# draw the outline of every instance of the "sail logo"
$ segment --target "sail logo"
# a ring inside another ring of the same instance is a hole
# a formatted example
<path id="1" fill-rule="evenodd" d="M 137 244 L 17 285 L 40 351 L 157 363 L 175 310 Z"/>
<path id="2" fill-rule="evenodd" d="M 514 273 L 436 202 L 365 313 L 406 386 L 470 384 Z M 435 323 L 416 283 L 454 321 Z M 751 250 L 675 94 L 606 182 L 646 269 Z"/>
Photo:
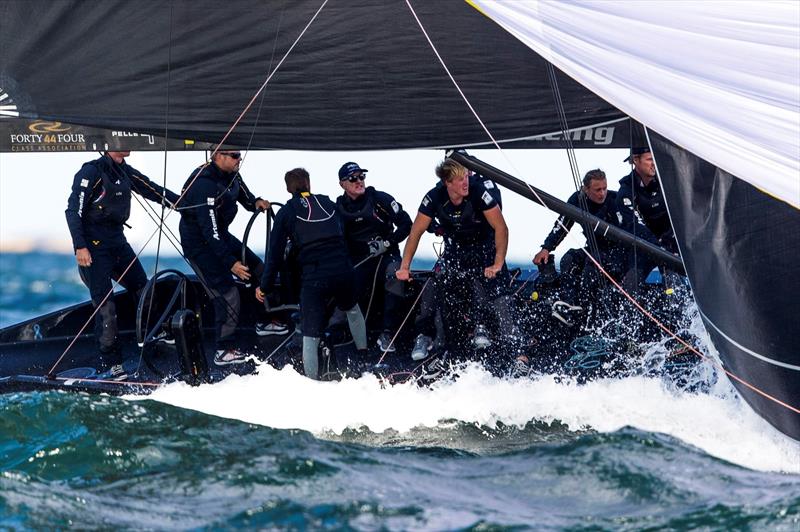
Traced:
<path id="1" fill-rule="evenodd" d="M 17 152 L 32 151 L 82 151 L 85 147 L 86 143 L 84 134 L 72 132 L 70 126 L 54 121 L 35 120 L 27 124 L 25 128 L 9 134 L 8 138 L 11 146 L 11 151 Z"/>
<path id="2" fill-rule="evenodd" d="M 81 144 L 82 146 L 85 142 L 85 138 L 83 134 L 77 133 L 72 133 L 44 134 L 40 133 L 22 134 L 10 134 L 10 140 L 12 144 Z"/>
<path id="3" fill-rule="evenodd" d="M 63 125 L 61 122 L 35 121 L 28 125 L 28 130 L 34 133 L 61 133 L 70 131 L 71 127 Z"/>
<path id="4" fill-rule="evenodd" d="M 153 135 L 136 133 L 137 132 L 115 131 L 111 132 L 112 137 L 142 137 L 147 139 L 148 144 L 153 145 L 155 144 L 155 138 Z"/>
<path id="5" fill-rule="evenodd" d="M 574 142 L 587 142 L 597 146 L 608 146 L 612 144 L 616 127 L 612 126 L 595 127 L 591 126 L 590 127 L 580 128 L 566 131 L 567 137 Z M 563 131 L 536 136 L 529 139 L 547 142 L 557 142 L 563 140 L 565 136 Z"/>
<path id="6" fill-rule="evenodd" d="M 10 96 L 4 89 L 0 87 L 0 118 L 11 117 L 19 117 L 19 111 L 17 106 L 13 99 Z"/>

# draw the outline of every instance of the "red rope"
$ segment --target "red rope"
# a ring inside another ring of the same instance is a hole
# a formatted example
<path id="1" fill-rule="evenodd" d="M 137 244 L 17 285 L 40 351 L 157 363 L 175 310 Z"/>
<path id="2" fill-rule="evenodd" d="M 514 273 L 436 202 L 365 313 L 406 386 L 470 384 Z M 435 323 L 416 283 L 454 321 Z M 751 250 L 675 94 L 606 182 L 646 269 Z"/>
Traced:
<path id="1" fill-rule="evenodd" d="M 676 335 L 662 324 L 646 310 L 616 282 L 584 248 L 584 251 L 605 276 L 609 278 L 615 287 L 641 311 L 662 329 L 697 355 L 709 360 L 731 378 L 766 398 L 796 413 L 800 413 L 800 409 L 784 402 L 774 397 L 730 372 L 722 366 L 699 352 Z M 494 145 L 501 153 L 505 153 L 469 101 L 458 84 L 439 53 L 412 6 L 410 0 L 406 0 L 406 3 L 437 58 L 453 84 L 472 113 Z M 544 202 L 534 188 L 527 183 L 528 187 L 542 205 L 546 207 Z"/>

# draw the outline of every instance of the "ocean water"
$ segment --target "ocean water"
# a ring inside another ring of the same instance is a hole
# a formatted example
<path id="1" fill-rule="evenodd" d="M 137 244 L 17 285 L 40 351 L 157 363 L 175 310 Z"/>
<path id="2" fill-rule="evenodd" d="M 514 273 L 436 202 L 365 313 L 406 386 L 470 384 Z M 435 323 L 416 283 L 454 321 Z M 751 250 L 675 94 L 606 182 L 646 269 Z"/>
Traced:
<path id="1" fill-rule="evenodd" d="M 291 370 L 262 367 L 257 375 L 231 377 L 218 385 L 194 388 L 181 384 L 168 385 L 147 398 L 94 396 L 53 392 L 0 395 L 0 529 L 186 529 L 599 530 L 800 530 L 800 444 L 775 431 L 744 404 L 724 377 L 703 393 L 685 393 L 660 380 L 642 377 L 601 380 L 581 385 L 547 376 L 529 380 L 502 380 L 473 365 L 459 368 L 457 379 L 445 379 L 426 389 L 410 384 L 385 387 L 374 377 L 331 383 L 309 381 Z M 0 259 L 0 326 L 87 298 L 70 256 L 1 254 Z M 177 267 L 179 259 L 169 259 L 162 267 Z"/>

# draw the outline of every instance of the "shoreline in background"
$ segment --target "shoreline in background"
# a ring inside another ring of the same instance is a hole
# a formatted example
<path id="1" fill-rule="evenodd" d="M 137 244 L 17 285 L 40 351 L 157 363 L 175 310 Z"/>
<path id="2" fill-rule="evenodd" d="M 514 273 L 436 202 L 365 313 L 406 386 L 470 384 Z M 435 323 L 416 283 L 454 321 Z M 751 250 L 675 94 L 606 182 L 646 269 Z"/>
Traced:
<path id="1" fill-rule="evenodd" d="M 15 247 L 3 242 L 0 246 L 0 274 L 2 274 L 4 269 L 2 261 L 4 256 L 60 256 L 71 260 L 73 253 L 71 247 L 64 249 L 54 249 L 43 246 L 23 246 Z M 415 256 L 412 266 L 416 269 L 430 269 L 436 261 L 435 257 L 423 256 Z M 507 265 L 509 269 L 520 268 L 524 271 L 536 269 L 531 261 L 508 260 Z M 160 256 L 160 260 L 179 261 L 183 264 L 186 264 L 182 257 L 176 253 L 165 253 Z M 156 260 L 156 255 L 147 253 L 140 256 L 140 258 L 147 271 L 147 264 L 151 263 Z M 253 250 L 263 259 L 263 250 Z M 3 288 L 2 280 L 0 280 L 0 295 L 2 294 Z"/>
<path id="2" fill-rule="evenodd" d="M 16 324 L 40 315 L 88 300 L 89 296 L 88 291 L 80 279 L 77 265 L 71 251 L 55 252 L 40 249 L 36 251 L 5 251 L 0 254 L 0 328 Z M 163 255 L 158 258 L 158 270 L 173 269 L 187 273 L 192 273 L 188 264 L 179 255 L 167 256 Z M 411 267 L 417 270 L 430 270 L 435 262 L 434 257 L 416 257 Z M 153 253 L 139 257 L 148 276 L 152 276 L 156 267 L 156 257 Z M 509 263 L 509 268 L 519 267 L 524 270 L 528 270 L 534 265 L 521 263 Z M 525 278 L 526 272 L 520 277 Z"/>

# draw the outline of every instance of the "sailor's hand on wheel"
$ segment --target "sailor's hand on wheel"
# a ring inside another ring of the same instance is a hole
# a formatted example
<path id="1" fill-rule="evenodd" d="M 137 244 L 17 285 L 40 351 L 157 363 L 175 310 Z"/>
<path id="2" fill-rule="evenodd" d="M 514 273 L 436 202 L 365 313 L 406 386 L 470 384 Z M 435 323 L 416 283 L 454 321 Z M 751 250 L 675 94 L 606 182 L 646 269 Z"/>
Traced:
<path id="1" fill-rule="evenodd" d="M 544 262 L 548 262 L 550 253 L 548 249 L 543 248 L 533 257 L 533 263 L 538 265 Z"/>
<path id="2" fill-rule="evenodd" d="M 407 268 L 402 268 L 402 267 L 396 271 L 395 275 L 398 280 L 403 281 L 408 281 L 411 279 L 410 270 Z"/>
<path id="3" fill-rule="evenodd" d="M 249 280 L 251 276 L 249 272 L 249 268 L 243 264 L 239 261 L 236 261 L 234 265 L 231 268 L 232 273 L 238 277 L 243 280 Z"/>
<path id="4" fill-rule="evenodd" d="M 84 267 L 89 267 L 92 263 L 92 259 L 91 254 L 87 248 L 80 248 L 76 250 L 76 259 L 79 266 Z"/>
<path id="5" fill-rule="evenodd" d="M 264 291 L 263 292 L 259 286 L 255 290 L 255 296 L 258 301 L 262 303 L 264 303 L 266 295 Z"/>
<path id="6" fill-rule="evenodd" d="M 270 208 L 270 203 L 266 200 L 262 199 L 258 199 L 255 203 L 255 206 L 257 210 L 261 211 L 265 211 Z"/>
<path id="7" fill-rule="evenodd" d="M 491 279 L 495 277 L 497 273 L 501 270 L 502 266 L 498 266 L 492 265 L 493 266 L 489 266 L 484 269 L 484 273 L 485 277 Z"/>

